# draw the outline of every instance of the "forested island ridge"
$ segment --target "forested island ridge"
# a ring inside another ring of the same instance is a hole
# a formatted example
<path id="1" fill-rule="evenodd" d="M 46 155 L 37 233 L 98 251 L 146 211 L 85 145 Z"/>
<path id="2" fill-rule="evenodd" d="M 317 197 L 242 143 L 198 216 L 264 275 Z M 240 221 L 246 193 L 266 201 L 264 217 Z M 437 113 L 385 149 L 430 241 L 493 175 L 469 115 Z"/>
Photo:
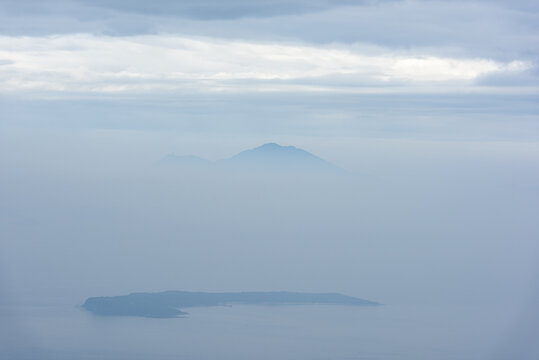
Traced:
<path id="1" fill-rule="evenodd" d="M 276 292 L 224 292 L 220 293 L 206 292 L 166 291 L 155 293 L 133 293 L 128 295 L 104 297 L 89 297 L 81 307 L 96 315 L 109 316 L 137 316 L 155 318 L 168 318 L 179 317 L 188 314 L 179 309 L 193 307 L 219 306 L 237 304 L 268 305 L 301 305 L 314 304 L 337 305 L 368 306 L 382 305 L 376 302 L 336 293 L 307 293 L 280 291 Z"/>

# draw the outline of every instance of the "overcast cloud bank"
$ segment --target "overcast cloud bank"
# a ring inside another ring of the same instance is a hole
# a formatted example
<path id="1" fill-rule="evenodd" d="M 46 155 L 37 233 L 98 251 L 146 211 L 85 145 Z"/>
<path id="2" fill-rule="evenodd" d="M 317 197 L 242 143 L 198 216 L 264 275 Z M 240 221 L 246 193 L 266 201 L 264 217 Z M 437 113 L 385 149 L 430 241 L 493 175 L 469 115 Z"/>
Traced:
<path id="1" fill-rule="evenodd" d="M 14 93 L 26 90 L 37 91 L 103 93 L 193 90 L 208 92 L 232 91 L 237 92 L 257 90 L 266 91 L 367 91 L 423 91 L 425 86 L 444 91 L 472 88 L 478 78 L 496 74 L 502 76 L 520 75 L 531 68 L 532 64 L 523 61 L 499 62 L 493 60 L 439 57 L 426 54 L 400 53 L 387 49 L 367 50 L 342 46 L 316 46 L 262 43 L 164 35 L 153 35 L 130 37 L 114 37 L 87 35 L 61 35 L 45 37 L 0 37 L 0 57 L 3 61 L 0 72 L 3 93 Z M 344 88 L 333 78 L 346 79 Z"/>
<path id="2" fill-rule="evenodd" d="M 193 91 L 212 92 L 291 91 L 295 92 L 330 91 L 365 93 L 490 91 L 538 93 L 539 81 L 537 66 L 539 43 L 539 12 L 534 2 L 386 1 L 244 1 L 222 2 L 164 1 L 150 4 L 144 1 L 84 1 L 58 0 L 46 2 L 28 2 L 6 1 L 0 8 L 0 33 L 0 79 L 4 95 L 25 92 L 62 94 L 77 93 L 139 93 Z"/>

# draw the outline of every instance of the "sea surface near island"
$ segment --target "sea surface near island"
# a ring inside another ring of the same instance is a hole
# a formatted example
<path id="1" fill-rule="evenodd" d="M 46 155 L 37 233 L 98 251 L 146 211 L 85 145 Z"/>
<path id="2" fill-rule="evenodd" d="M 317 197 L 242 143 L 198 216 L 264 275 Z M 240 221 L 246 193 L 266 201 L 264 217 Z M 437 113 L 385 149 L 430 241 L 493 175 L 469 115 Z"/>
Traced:
<path id="1" fill-rule="evenodd" d="M 466 307 L 460 306 L 402 306 L 389 304 L 376 307 L 313 305 L 269 306 L 241 305 L 186 309 L 190 314 L 184 318 L 158 319 L 131 317 L 102 317 L 93 315 L 74 305 L 62 304 L 50 304 L 46 306 L 23 306 L 3 308 L 2 339 L 0 343 L 2 359 L 106 360 L 173 359 L 209 360 L 278 359 L 282 360 L 377 359 L 433 360 L 438 359 L 495 359 L 499 353 L 510 345 L 516 312 L 487 305 Z"/>

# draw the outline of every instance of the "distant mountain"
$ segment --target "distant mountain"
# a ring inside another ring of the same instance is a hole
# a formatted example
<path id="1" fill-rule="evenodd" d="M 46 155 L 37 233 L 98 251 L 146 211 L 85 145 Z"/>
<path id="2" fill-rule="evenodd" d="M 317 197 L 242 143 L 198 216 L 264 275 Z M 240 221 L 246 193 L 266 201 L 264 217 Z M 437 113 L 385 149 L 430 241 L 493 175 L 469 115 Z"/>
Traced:
<path id="1" fill-rule="evenodd" d="M 268 143 L 255 148 L 243 151 L 229 158 L 220 160 L 213 163 L 207 160 L 194 156 L 185 156 L 167 155 L 162 161 L 166 163 L 184 165 L 195 166 L 208 165 L 213 164 L 221 168 L 228 168 L 252 170 L 285 171 L 345 172 L 342 169 L 319 157 L 302 149 L 292 146 L 284 146 L 274 143 Z"/>
<path id="2" fill-rule="evenodd" d="M 94 297 L 88 298 L 82 307 L 96 315 L 111 316 L 135 316 L 157 318 L 167 318 L 176 317 L 187 314 L 178 308 L 217 306 L 236 304 L 275 305 L 283 305 L 292 304 L 296 305 L 309 304 L 368 306 L 382 305 L 375 302 L 335 293 L 309 293 L 287 292 L 255 292 L 221 293 L 174 291 L 168 291 L 157 293 L 135 293 L 123 296 L 105 297 Z"/>
<path id="3" fill-rule="evenodd" d="M 284 146 L 274 143 L 267 143 L 253 149 L 243 151 L 227 159 L 221 160 L 220 163 L 229 165 L 253 168 L 280 169 L 289 170 L 334 170 L 338 169 L 336 166 L 302 149 L 292 146 Z"/>

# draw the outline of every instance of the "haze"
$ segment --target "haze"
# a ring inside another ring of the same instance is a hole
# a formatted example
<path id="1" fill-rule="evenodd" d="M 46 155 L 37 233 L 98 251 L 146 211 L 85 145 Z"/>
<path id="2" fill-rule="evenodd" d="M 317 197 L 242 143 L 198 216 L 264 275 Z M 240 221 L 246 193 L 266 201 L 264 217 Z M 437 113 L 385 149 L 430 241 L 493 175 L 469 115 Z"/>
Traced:
<path id="1" fill-rule="evenodd" d="M 390 359 L 537 359 L 539 350 L 534 338 L 539 330 L 538 284 L 539 143 L 538 6 L 532 1 L 297 1 L 153 2 L 52 0 L 47 2 L 6 0 L 0 4 L 0 352 L 10 359 L 124 359 L 131 358 L 262 359 L 364 358 Z M 239 307 L 204 310 L 188 319 L 97 320 L 77 307 L 89 297 L 169 290 L 221 292 L 260 291 L 336 292 L 384 303 L 377 310 L 310 308 L 304 310 Z M 301 168 L 195 167 L 162 162 L 166 154 L 193 155 L 215 162 L 267 143 L 296 146 L 342 169 L 338 172 L 312 172 Z"/>

